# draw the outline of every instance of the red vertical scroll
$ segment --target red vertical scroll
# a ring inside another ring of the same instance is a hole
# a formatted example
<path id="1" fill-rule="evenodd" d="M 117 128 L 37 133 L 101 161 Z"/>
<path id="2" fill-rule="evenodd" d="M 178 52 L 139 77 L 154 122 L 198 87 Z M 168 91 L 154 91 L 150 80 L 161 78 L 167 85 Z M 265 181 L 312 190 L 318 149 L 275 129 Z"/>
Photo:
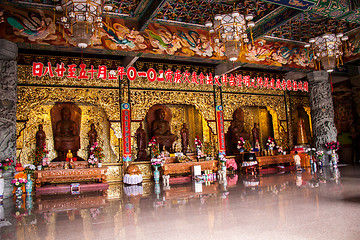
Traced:
<path id="1" fill-rule="evenodd" d="M 219 106 L 216 106 L 216 118 L 218 135 L 219 151 L 219 156 L 221 155 L 225 155 L 225 142 L 224 125 L 223 112 L 223 108 L 220 104 Z"/>
<path id="2" fill-rule="evenodd" d="M 130 122 L 130 104 L 128 103 L 123 103 L 121 106 L 122 126 L 123 147 L 123 161 L 125 162 L 127 161 L 131 161 L 131 136 L 130 129 L 131 131 Z"/>

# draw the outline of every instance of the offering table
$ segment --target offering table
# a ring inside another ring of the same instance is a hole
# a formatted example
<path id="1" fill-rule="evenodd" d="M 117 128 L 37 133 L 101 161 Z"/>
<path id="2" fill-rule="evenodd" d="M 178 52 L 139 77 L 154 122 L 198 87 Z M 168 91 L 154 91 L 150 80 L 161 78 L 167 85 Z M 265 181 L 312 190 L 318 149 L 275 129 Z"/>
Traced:
<path id="1" fill-rule="evenodd" d="M 285 155 L 281 155 L 265 156 L 257 157 L 256 160 L 258 161 L 259 167 L 261 170 L 262 166 L 269 165 L 275 165 L 287 163 L 290 163 L 291 166 L 294 162 L 294 155 L 296 154 L 287 154 Z M 310 166 L 309 162 L 309 158 L 307 154 L 302 154 L 304 153 L 300 154 L 299 155 L 301 159 L 301 166 L 304 167 L 308 167 Z"/>
<path id="2" fill-rule="evenodd" d="M 34 175 L 35 179 L 36 187 L 41 187 L 42 184 L 47 182 L 50 183 L 61 183 L 68 182 L 87 181 L 96 180 L 106 184 L 106 177 L 107 167 L 102 167 L 100 168 L 92 168 L 58 169 L 54 169 L 35 171 Z"/>
<path id="3" fill-rule="evenodd" d="M 213 170 L 215 173 L 218 169 L 218 162 L 217 160 L 214 160 L 210 161 L 191 162 L 175 163 L 166 163 L 161 167 L 164 175 L 168 175 L 185 174 L 190 174 L 191 172 L 191 167 L 193 166 L 200 165 L 202 171 L 205 170 Z"/>

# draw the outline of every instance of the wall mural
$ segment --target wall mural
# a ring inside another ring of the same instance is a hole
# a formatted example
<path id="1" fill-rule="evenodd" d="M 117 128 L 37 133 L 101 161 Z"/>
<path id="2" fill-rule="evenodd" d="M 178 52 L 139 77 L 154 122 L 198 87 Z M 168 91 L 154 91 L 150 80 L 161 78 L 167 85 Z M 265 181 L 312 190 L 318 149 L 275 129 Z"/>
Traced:
<path id="1" fill-rule="evenodd" d="M 158 23 L 150 24 L 144 32 L 140 32 L 130 27 L 121 19 L 105 19 L 103 28 L 97 33 L 93 35 L 90 48 L 138 52 L 154 54 L 165 54 L 175 56 L 205 58 L 219 60 L 226 60 L 224 49 L 215 45 L 213 39 L 215 35 L 211 35 L 206 31 L 201 29 L 191 30 L 183 27 L 165 26 Z M 57 48 L 65 46 L 71 47 L 75 45 L 68 31 L 54 23 L 54 13 L 50 11 L 36 10 L 30 10 L 15 9 L 7 8 L 5 11 L 0 4 L 0 8 L 3 14 L 3 20 L 0 24 L 0 38 L 4 38 L 17 43 L 27 43 L 45 45 L 53 45 L 49 48 Z M 315 67 L 311 61 L 312 57 L 305 48 L 288 43 L 275 42 L 262 39 L 258 39 L 252 44 L 243 47 L 239 60 L 242 62 L 298 68 L 310 68 Z M 358 40 L 352 42 L 354 54 L 356 54 L 358 50 Z"/>

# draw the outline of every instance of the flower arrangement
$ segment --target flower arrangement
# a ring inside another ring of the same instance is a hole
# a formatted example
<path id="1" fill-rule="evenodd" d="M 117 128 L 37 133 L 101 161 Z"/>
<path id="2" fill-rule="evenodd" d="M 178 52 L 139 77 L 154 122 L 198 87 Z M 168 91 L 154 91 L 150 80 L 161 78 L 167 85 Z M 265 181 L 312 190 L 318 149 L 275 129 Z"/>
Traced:
<path id="1" fill-rule="evenodd" d="M 15 187 L 21 187 L 25 186 L 26 182 L 27 184 L 27 179 L 25 178 L 16 178 L 12 180 L 11 183 L 13 183 Z"/>
<path id="2" fill-rule="evenodd" d="M 339 148 L 340 147 L 339 142 L 335 141 L 331 141 L 333 142 L 325 143 L 326 148 L 328 148 L 328 149 L 337 151 Z"/>
<path id="3" fill-rule="evenodd" d="M 322 160 L 323 156 L 324 156 L 324 152 L 320 150 L 318 151 L 316 151 L 315 154 L 316 159 L 321 160 Z"/>
<path id="4" fill-rule="evenodd" d="M 101 147 L 99 147 L 97 142 L 95 142 L 93 146 L 90 149 L 90 155 L 94 155 L 94 157 L 99 161 L 97 162 L 101 162 L 104 157 L 103 150 Z"/>
<path id="5" fill-rule="evenodd" d="M 195 144 L 196 148 L 201 148 L 202 147 L 202 143 L 200 139 L 199 140 L 199 136 L 196 136 L 195 139 Z"/>
<path id="6" fill-rule="evenodd" d="M 150 150 L 152 157 L 158 157 L 156 156 L 160 155 L 159 145 L 158 147 L 158 145 L 155 137 L 153 137 L 149 142 L 148 146 L 150 147 Z"/>
<path id="7" fill-rule="evenodd" d="M 49 167 L 50 161 L 48 157 L 44 157 L 42 160 L 42 164 L 41 164 L 43 168 L 45 168 Z"/>
<path id="8" fill-rule="evenodd" d="M 15 162 L 11 159 L 9 158 L 4 159 L 6 160 L 1 160 L 0 163 L 0 171 L 5 171 L 12 167 L 12 163 Z"/>
<path id="9" fill-rule="evenodd" d="M 42 147 L 36 147 L 35 152 L 34 161 L 34 165 L 42 165 L 42 161 L 44 157 L 45 157 L 47 153 L 48 155 L 48 151 L 46 151 L 46 147 L 45 143 Z"/>
<path id="10" fill-rule="evenodd" d="M 274 148 L 276 145 L 273 138 L 269 136 L 267 140 L 266 146 L 267 145 L 269 149 L 274 149 Z"/>
<path id="11" fill-rule="evenodd" d="M 241 136 L 240 138 L 237 145 L 237 149 L 240 149 L 238 150 L 244 149 L 244 146 L 245 142 L 243 138 Z"/>
<path id="12" fill-rule="evenodd" d="M 221 154 L 219 157 L 220 162 L 222 163 L 226 163 L 226 159 L 227 160 L 225 156 L 226 155 Z"/>
<path id="13" fill-rule="evenodd" d="M 27 175 L 35 174 L 34 173 L 36 168 L 35 165 L 31 164 L 25 164 L 24 167 L 25 169 L 24 170 Z"/>
<path id="14" fill-rule="evenodd" d="M 247 140 L 245 140 L 244 148 L 245 152 L 250 152 L 251 150 L 251 145 L 249 141 Z"/>
<path id="15" fill-rule="evenodd" d="M 154 167 L 161 167 L 163 165 L 163 161 L 161 159 L 157 158 L 158 159 L 152 159 L 151 161 L 151 165 Z"/>
<path id="16" fill-rule="evenodd" d="M 91 154 L 89 157 L 88 161 L 89 165 L 92 165 L 93 166 L 97 164 L 98 163 L 98 159 L 93 155 L 95 154 Z"/>

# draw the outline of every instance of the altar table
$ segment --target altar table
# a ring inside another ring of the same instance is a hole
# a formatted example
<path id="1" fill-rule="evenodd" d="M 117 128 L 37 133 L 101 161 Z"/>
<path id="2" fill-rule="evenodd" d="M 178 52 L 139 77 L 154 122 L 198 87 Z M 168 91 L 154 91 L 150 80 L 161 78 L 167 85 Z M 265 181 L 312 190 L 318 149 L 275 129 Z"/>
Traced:
<path id="1" fill-rule="evenodd" d="M 281 155 L 265 156 L 257 157 L 256 159 L 258 162 L 259 167 L 261 170 L 262 166 L 269 165 L 276 165 L 281 164 L 288 163 L 292 164 L 294 161 L 293 156 L 294 158 L 294 154 L 289 154 L 285 155 Z"/>
<path id="2" fill-rule="evenodd" d="M 103 183 L 107 183 L 106 177 L 107 167 L 100 168 L 96 168 L 64 169 L 54 169 L 35 171 L 34 175 L 35 179 L 36 187 L 41 187 L 42 183 L 51 182 L 57 183 L 85 181 L 97 180 Z"/>
<path id="3" fill-rule="evenodd" d="M 205 170 L 213 170 L 214 172 L 218 170 L 218 162 L 217 160 L 213 160 L 211 161 L 189 162 L 179 163 L 173 163 L 163 164 L 162 168 L 163 172 L 164 175 L 177 174 L 190 174 L 191 172 L 191 167 L 193 166 L 200 165 L 202 171 Z"/>

